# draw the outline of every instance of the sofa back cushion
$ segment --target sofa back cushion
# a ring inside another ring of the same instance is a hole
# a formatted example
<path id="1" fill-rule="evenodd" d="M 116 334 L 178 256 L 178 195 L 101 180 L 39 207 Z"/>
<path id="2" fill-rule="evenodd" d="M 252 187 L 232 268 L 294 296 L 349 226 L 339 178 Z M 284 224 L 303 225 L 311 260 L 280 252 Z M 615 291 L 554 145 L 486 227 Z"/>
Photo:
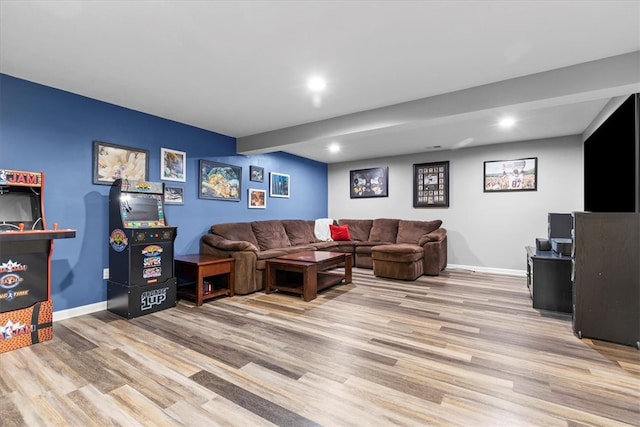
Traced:
<path id="1" fill-rule="evenodd" d="M 211 233 L 218 235 L 225 239 L 233 241 L 246 241 L 251 243 L 258 248 L 259 246 L 253 231 L 251 223 L 247 222 L 239 222 L 237 223 L 226 223 L 213 225 L 211 228 Z"/>
<path id="2" fill-rule="evenodd" d="M 351 240 L 356 241 L 368 241 L 371 228 L 373 220 L 367 219 L 338 219 L 338 225 L 347 225 L 348 227 Z"/>
<path id="3" fill-rule="evenodd" d="M 420 237 L 437 229 L 442 225 L 442 220 L 423 221 L 403 220 L 399 220 L 398 227 L 397 238 L 396 243 L 401 243 L 418 244 Z"/>
<path id="4" fill-rule="evenodd" d="M 260 250 L 267 250 L 269 249 L 291 247 L 291 244 L 281 220 L 266 220 L 264 221 L 255 221 L 251 223 L 252 228 L 259 246 Z"/>
<path id="5" fill-rule="evenodd" d="M 398 229 L 398 225 L 399 219 L 376 218 L 378 219 L 374 219 L 369 237 L 369 241 L 376 242 L 384 242 L 395 243 L 397 235 Z"/>
<path id="6" fill-rule="evenodd" d="M 314 221 L 298 220 L 281 220 L 282 224 L 288 237 L 290 244 L 293 246 L 303 245 L 315 242 L 314 229 Z"/>

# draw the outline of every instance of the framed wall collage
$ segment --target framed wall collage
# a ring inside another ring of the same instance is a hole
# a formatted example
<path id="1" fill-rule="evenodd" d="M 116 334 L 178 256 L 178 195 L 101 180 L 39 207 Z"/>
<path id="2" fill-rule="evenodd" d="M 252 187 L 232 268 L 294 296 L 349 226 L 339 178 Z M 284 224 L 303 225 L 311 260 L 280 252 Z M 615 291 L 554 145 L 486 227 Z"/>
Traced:
<path id="1" fill-rule="evenodd" d="M 413 164 L 413 207 L 449 207 L 449 161 L 440 162 Z"/>

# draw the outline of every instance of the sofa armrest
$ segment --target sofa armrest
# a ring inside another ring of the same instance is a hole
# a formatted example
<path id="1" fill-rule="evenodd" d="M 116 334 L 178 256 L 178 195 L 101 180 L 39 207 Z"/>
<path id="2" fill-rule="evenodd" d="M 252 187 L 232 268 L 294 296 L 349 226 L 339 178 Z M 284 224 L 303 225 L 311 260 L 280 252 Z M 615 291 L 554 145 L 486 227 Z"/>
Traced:
<path id="1" fill-rule="evenodd" d="M 437 242 L 441 241 L 445 239 L 447 235 L 447 230 L 443 228 L 439 228 L 431 232 L 422 236 L 419 240 L 418 245 L 422 246 L 427 243 L 432 242 Z"/>
<path id="2" fill-rule="evenodd" d="M 231 252 L 242 251 L 247 251 L 258 252 L 258 248 L 253 244 L 249 242 L 245 241 L 240 241 L 228 240 L 221 237 L 217 235 L 211 234 L 206 234 L 202 236 L 201 243 L 203 246 L 207 246 L 223 251 Z"/>

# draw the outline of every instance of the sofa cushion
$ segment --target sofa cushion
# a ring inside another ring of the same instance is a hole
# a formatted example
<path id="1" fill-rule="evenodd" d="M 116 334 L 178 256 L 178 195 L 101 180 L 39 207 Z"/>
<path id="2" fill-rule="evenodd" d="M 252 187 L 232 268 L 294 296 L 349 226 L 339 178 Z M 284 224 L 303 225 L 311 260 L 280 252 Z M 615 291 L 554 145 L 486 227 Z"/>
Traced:
<path id="1" fill-rule="evenodd" d="M 352 240 L 349 231 L 348 225 L 347 224 L 343 225 L 331 225 L 329 226 L 331 233 L 331 237 L 333 241 L 348 241 Z"/>
<path id="2" fill-rule="evenodd" d="M 243 223 L 239 222 L 237 223 L 230 223 L 216 224 L 211 227 L 211 233 L 215 234 L 225 239 L 232 241 L 246 241 L 252 243 L 257 249 L 259 245 L 254 234 L 251 223 L 247 222 Z"/>
<path id="3" fill-rule="evenodd" d="M 368 241 L 371 228 L 373 220 L 367 219 L 341 219 L 338 221 L 338 225 L 342 225 L 347 224 L 350 232 L 351 240 L 356 241 Z"/>
<path id="4" fill-rule="evenodd" d="M 395 243 L 398 230 L 398 224 L 399 220 L 397 219 L 378 218 L 373 220 L 371 231 L 368 240 L 372 242 L 382 242 Z"/>
<path id="5" fill-rule="evenodd" d="M 311 222 L 303 220 L 282 220 L 285 231 L 292 246 L 309 244 L 315 242 L 315 238 L 313 228 L 313 221 Z"/>
<path id="6" fill-rule="evenodd" d="M 396 243 L 400 243 L 417 244 L 422 236 L 436 230 L 441 226 L 442 220 L 424 221 L 400 220 L 398 224 L 398 230 Z"/>
<path id="7" fill-rule="evenodd" d="M 291 246 L 291 245 L 281 220 L 267 220 L 263 221 L 255 221 L 251 223 L 252 228 L 259 246 L 260 250 L 264 251 L 265 250 L 277 248 L 283 248 Z"/>

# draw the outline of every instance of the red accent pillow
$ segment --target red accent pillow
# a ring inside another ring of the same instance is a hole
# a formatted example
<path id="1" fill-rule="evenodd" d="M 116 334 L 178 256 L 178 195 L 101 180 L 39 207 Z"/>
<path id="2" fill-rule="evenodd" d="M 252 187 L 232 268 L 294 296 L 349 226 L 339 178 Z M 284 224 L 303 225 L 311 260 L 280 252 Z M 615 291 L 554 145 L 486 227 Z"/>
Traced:
<path id="1" fill-rule="evenodd" d="M 329 226 L 331 234 L 331 238 L 335 241 L 350 241 L 351 238 L 347 224 L 345 224 L 340 226 L 330 225 Z"/>

